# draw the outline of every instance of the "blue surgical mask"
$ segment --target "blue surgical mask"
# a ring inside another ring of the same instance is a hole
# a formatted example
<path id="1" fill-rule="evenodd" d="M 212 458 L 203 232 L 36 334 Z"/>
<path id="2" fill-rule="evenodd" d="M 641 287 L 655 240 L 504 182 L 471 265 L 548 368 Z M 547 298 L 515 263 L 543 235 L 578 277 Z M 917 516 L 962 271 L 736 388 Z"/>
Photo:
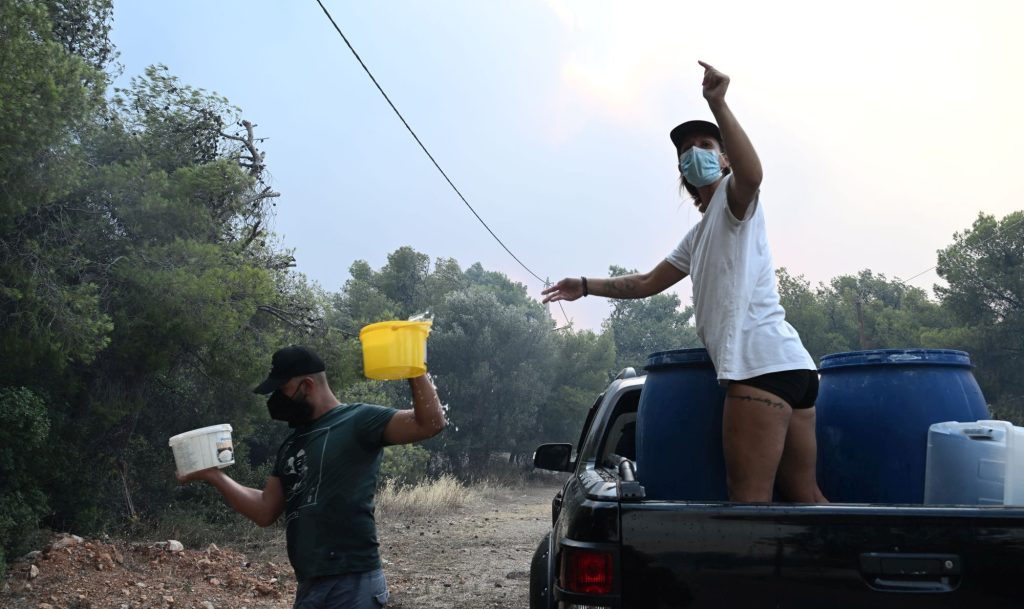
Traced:
<path id="1" fill-rule="evenodd" d="M 695 186 L 700 187 L 714 183 L 722 175 L 722 171 L 718 152 L 704 148 L 692 147 L 679 156 L 679 168 L 686 181 Z"/>

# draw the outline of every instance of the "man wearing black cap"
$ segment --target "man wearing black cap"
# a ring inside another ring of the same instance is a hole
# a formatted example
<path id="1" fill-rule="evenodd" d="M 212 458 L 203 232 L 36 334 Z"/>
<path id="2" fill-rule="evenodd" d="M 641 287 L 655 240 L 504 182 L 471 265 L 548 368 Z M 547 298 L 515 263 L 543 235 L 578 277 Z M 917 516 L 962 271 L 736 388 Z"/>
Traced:
<path id="1" fill-rule="evenodd" d="M 388 593 L 378 551 L 373 499 L 384 445 L 411 443 L 433 437 L 447 424 L 435 388 L 427 375 L 409 379 L 414 405 L 408 411 L 366 404 L 340 404 L 327 382 L 324 362 L 311 349 L 292 345 L 274 353 L 270 374 L 253 392 L 270 395 L 267 404 L 270 417 L 286 422 L 296 430 L 281 445 L 272 473 L 262 490 L 245 487 L 232 480 L 221 469 L 213 468 L 178 477 L 182 483 L 197 479 L 209 482 L 219 490 L 234 509 L 261 526 L 270 526 L 285 512 L 288 555 L 299 583 L 294 608 L 357 609 L 382 607 L 387 603 Z"/>
<path id="2" fill-rule="evenodd" d="M 727 388 L 723 414 L 723 452 L 729 496 L 734 501 L 771 502 L 776 485 L 782 498 L 796 502 L 825 502 L 816 480 L 815 402 L 818 386 L 816 367 L 794 328 L 787 323 L 776 287 L 774 267 L 768 247 L 763 207 L 759 199 L 763 171 L 757 153 L 724 99 L 730 78 L 704 62 L 703 94 L 718 124 L 700 120 L 687 121 L 670 130 L 682 183 L 703 216 L 674 250 L 649 273 L 607 278 L 568 277 L 543 291 L 544 301 L 573 300 L 592 294 L 613 298 L 642 298 L 662 292 L 688 276 L 692 277 L 695 327 L 714 364 L 719 382 Z"/>

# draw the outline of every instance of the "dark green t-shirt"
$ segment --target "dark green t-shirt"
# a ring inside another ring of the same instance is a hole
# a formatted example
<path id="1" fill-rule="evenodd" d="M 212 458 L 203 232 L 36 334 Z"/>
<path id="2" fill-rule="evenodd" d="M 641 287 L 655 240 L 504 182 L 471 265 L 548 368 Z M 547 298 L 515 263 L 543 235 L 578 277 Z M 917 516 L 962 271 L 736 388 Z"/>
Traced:
<path id="1" fill-rule="evenodd" d="M 374 497 L 382 454 L 384 428 L 398 410 L 388 407 L 365 404 L 341 404 L 307 426 L 299 427 L 284 441 L 278 452 L 273 474 L 281 479 L 285 500 L 286 531 L 288 555 L 299 581 L 322 576 L 371 571 L 381 567 L 374 516 Z"/>

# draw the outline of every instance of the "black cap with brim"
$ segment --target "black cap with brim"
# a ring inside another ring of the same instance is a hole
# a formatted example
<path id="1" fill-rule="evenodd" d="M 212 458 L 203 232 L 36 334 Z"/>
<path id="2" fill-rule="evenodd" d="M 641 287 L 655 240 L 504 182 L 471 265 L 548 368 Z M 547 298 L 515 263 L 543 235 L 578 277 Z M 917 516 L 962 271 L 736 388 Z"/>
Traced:
<path id="1" fill-rule="evenodd" d="M 292 345 L 276 351 L 272 358 L 272 368 L 267 378 L 252 391 L 257 394 L 269 394 L 276 390 L 290 379 L 298 376 L 325 371 L 326 367 L 322 359 L 311 350 L 302 346 Z"/>
<path id="2" fill-rule="evenodd" d="M 689 137 L 693 135 L 705 135 L 713 137 L 722 145 L 721 131 L 718 126 L 708 121 L 700 120 L 692 120 L 683 123 L 672 129 L 670 133 L 670 139 L 680 153 L 684 142 Z"/>

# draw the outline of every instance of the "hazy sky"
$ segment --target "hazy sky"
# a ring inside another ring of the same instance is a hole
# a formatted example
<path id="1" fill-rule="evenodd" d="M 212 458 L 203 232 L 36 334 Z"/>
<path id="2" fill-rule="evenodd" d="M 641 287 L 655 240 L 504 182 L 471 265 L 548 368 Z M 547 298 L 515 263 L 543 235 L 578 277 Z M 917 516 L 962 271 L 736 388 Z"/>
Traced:
<path id="1" fill-rule="evenodd" d="M 699 57 L 732 77 L 727 99 L 758 150 L 765 170 L 762 193 L 775 263 L 815 283 L 863 269 L 905 279 L 936 264 L 936 253 L 983 212 L 1001 217 L 1023 207 L 1024 181 L 1017 178 L 1024 135 L 1021 98 L 1024 63 L 1024 2 L 984 0 L 965 2 L 892 0 L 843 3 L 786 0 L 733 2 L 453 1 L 332 2 L 326 2 L 336 21 L 423 142 L 481 216 L 521 260 L 540 276 L 605 275 L 610 264 L 648 271 L 670 251 L 700 216 L 678 193 L 678 171 L 667 131 L 683 120 L 712 117 L 701 95 Z M 224 95 L 258 126 L 279 199 L 275 229 L 296 253 L 298 269 L 331 291 L 341 288 L 353 261 L 362 258 L 378 269 L 398 246 L 506 273 L 538 298 L 541 286 L 492 239 L 436 171 L 359 66 L 314 1 L 198 0 L 155 2 L 115 0 L 113 38 L 126 71 L 120 83 L 159 62 L 188 84 Z M 579 327 L 597 327 L 609 310 L 606 300 L 587 298 L 564 306 Z M 928 290 L 938 279 L 932 271 L 911 282 Z M 675 287 L 685 305 L 691 301 L 689 279 Z"/>

